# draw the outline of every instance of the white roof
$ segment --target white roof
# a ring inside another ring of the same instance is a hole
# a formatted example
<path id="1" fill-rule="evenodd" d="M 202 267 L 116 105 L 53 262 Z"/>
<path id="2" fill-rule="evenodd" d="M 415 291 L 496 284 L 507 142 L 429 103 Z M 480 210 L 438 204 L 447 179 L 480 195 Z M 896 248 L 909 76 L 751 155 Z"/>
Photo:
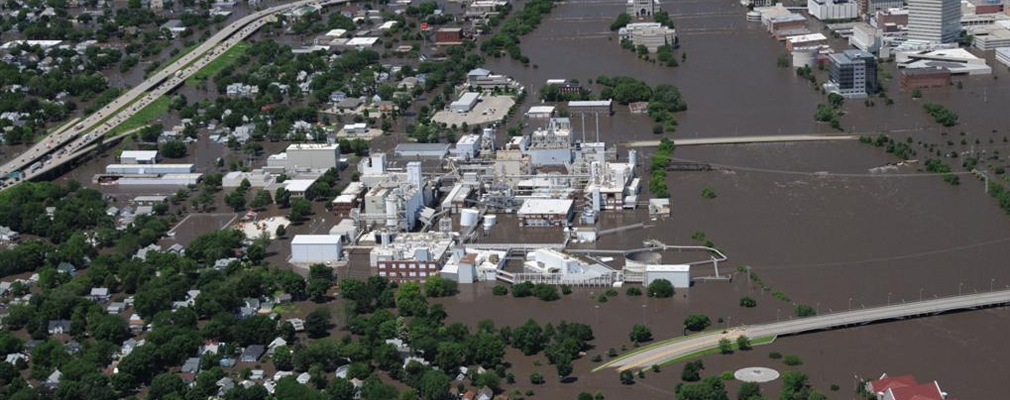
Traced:
<path id="1" fill-rule="evenodd" d="M 344 44 L 347 46 L 364 46 L 369 47 L 374 45 L 379 39 L 378 37 L 356 37 L 349 40 Z"/>
<path id="2" fill-rule="evenodd" d="M 522 215 L 527 214 L 567 214 L 573 206 L 575 200 L 569 199 L 526 199 L 516 214 Z"/>
<path id="3" fill-rule="evenodd" d="M 553 113 L 555 109 L 555 106 L 544 105 L 540 106 L 533 106 L 528 110 L 527 114 L 546 114 Z"/>
<path id="4" fill-rule="evenodd" d="M 124 150 L 121 154 L 120 158 L 149 159 L 156 159 L 158 151 L 154 150 Z"/>
<path id="5" fill-rule="evenodd" d="M 288 180 L 284 182 L 285 186 L 285 189 L 291 192 L 303 192 L 307 191 L 310 186 L 315 182 L 315 179 L 294 179 L 292 180 Z"/>
<path id="6" fill-rule="evenodd" d="M 690 272 L 690 265 L 646 265 L 646 272 Z"/>
<path id="7" fill-rule="evenodd" d="M 347 30 L 343 29 L 333 29 L 328 32 L 325 36 L 334 37 L 341 37 L 347 33 Z"/>
<path id="8" fill-rule="evenodd" d="M 815 41 L 823 41 L 827 40 L 827 37 L 821 33 L 812 33 L 814 34 L 799 35 L 787 37 L 786 40 L 792 43 L 799 43 Z"/>
<path id="9" fill-rule="evenodd" d="M 612 104 L 612 100 L 608 99 L 606 100 L 601 100 L 579 101 L 571 101 L 568 103 L 569 107 L 584 107 L 605 106 L 609 106 Z"/>
<path id="10" fill-rule="evenodd" d="M 339 236 L 325 234 L 321 235 L 314 235 L 302 234 L 300 235 L 295 235 L 291 242 L 292 245 L 336 245 L 340 243 L 341 239 Z"/>
<path id="11" fill-rule="evenodd" d="M 308 143 L 301 143 L 297 144 L 291 144 L 287 147 L 286 151 L 297 150 L 337 150 L 340 146 L 337 144 L 330 144 Z"/>
<path id="12" fill-rule="evenodd" d="M 391 29 L 397 25 L 398 21 L 392 20 L 391 21 L 387 21 L 380 25 L 378 29 L 383 30 L 387 30 Z"/>

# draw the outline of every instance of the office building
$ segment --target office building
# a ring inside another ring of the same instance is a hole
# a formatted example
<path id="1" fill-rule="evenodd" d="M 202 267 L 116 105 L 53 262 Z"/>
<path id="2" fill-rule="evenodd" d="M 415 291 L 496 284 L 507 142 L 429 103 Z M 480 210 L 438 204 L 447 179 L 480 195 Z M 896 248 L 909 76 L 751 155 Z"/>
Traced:
<path id="1" fill-rule="evenodd" d="M 650 53 L 658 52 L 658 48 L 664 45 L 672 45 L 676 43 L 676 31 L 673 29 L 654 22 L 643 22 L 641 23 L 632 23 L 619 29 L 619 36 L 621 40 L 630 40 L 635 47 L 641 45 L 646 47 Z"/>
<path id="2" fill-rule="evenodd" d="M 909 0 L 908 5 L 909 12 L 908 35 L 909 41 L 933 43 L 956 43 L 961 31 L 961 5 L 959 0 Z"/>
<path id="3" fill-rule="evenodd" d="M 877 86 L 877 72 L 876 60 L 872 54 L 859 50 L 847 50 L 843 52 L 830 55 L 829 83 L 825 84 L 825 88 L 830 92 L 839 94 L 847 98 L 866 98 L 868 94 L 876 92 Z"/>
<path id="4" fill-rule="evenodd" d="M 830 20 L 846 20 L 853 19 L 858 17 L 858 4 L 847 0 L 808 0 L 807 5 L 808 11 L 813 17 L 823 21 Z"/>

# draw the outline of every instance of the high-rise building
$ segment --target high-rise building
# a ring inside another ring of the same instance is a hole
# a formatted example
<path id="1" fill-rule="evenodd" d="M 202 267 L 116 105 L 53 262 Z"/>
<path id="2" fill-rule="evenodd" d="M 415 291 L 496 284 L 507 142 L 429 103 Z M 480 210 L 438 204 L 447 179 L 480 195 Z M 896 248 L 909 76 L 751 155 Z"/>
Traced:
<path id="1" fill-rule="evenodd" d="M 959 39 L 961 28 L 961 2 L 957 0 L 908 0 L 909 11 L 908 40 L 913 41 L 935 43 L 955 43 Z"/>
<path id="2" fill-rule="evenodd" d="M 829 92 L 836 93 L 848 98 L 866 98 L 868 94 L 876 92 L 877 86 L 877 70 L 876 61 L 873 55 L 867 52 L 859 50 L 847 50 L 841 53 L 832 54 L 829 58 L 830 63 L 829 70 L 829 81 L 825 86 Z"/>

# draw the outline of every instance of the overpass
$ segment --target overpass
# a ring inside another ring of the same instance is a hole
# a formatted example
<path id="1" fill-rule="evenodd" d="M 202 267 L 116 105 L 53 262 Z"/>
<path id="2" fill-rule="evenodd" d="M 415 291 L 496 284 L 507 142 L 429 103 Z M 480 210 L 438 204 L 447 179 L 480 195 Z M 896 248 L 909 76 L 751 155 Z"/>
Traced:
<path id="1" fill-rule="evenodd" d="M 1006 305 L 1010 303 L 1010 289 L 1002 290 L 883 306 L 853 310 L 751 326 L 743 326 L 726 331 L 710 332 L 669 340 L 620 357 L 593 370 L 596 371 L 609 368 L 621 371 L 643 369 L 673 361 L 700 352 L 718 347 L 718 342 L 722 339 L 734 340 L 743 334 L 750 338 L 773 337 L 823 330 L 827 330 L 920 316 L 930 316 L 950 311 L 965 310 Z"/>
<path id="2" fill-rule="evenodd" d="M 15 172 L 21 172 L 20 180 L 32 179 L 77 157 L 99 139 L 131 116 L 181 84 L 189 77 L 259 29 L 274 15 L 297 8 L 311 5 L 322 6 L 344 3 L 351 0 L 302 0 L 273 7 L 250 14 L 230 24 L 213 35 L 209 39 L 89 116 L 64 124 L 25 151 L 0 167 L 0 176 L 6 177 Z M 35 163 L 50 153 L 55 153 L 52 158 L 29 169 Z M 10 187 L 13 182 L 6 182 L 0 190 Z"/>
<path id="3" fill-rule="evenodd" d="M 806 142 L 827 141 L 837 141 L 858 140 L 861 135 L 857 134 L 804 134 L 802 135 L 772 135 L 750 136 L 719 137 L 703 138 L 676 138 L 672 139 L 676 146 L 690 146 L 713 145 L 768 143 Z M 641 141 L 632 141 L 621 144 L 626 147 L 656 147 L 660 145 L 660 140 L 643 140 Z"/>

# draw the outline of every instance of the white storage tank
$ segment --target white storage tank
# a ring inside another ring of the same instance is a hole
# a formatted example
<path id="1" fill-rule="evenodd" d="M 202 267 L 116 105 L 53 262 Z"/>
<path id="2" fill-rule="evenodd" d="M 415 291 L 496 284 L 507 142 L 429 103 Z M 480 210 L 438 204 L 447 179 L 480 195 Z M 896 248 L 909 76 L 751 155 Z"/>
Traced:
<path id="1" fill-rule="evenodd" d="M 490 230 L 496 223 L 496 215 L 492 214 L 488 214 L 490 215 L 485 215 L 483 223 L 483 226 L 486 231 L 490 231 Z"/>
<path id="2" fill-rule="evenodd" d="M 462 209 L 460 220 L 460 227 L 471 227 L 477 225 L 480 217 L 478 210 L 470 208 Z"/>

